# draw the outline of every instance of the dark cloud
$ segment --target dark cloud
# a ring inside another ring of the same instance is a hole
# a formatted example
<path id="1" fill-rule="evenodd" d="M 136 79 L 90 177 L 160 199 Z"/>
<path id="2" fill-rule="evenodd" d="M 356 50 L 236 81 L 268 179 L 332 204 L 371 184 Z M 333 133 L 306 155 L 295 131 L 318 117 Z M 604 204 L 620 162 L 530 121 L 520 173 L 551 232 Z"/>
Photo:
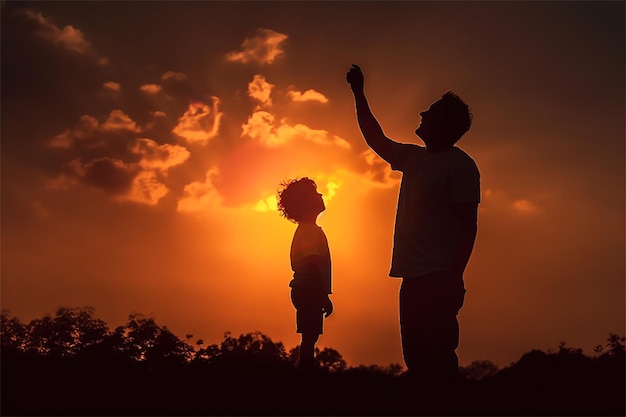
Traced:
<path id="1" fill-rule="evenodd" d="M 85 183 L 110 192 L 116 194 L 123 194 L 129 191 L 133 180 L 140 170 L 138 167 L 125 164 L 122 161 L 104 157 L 94 160 L 84 165 L 78 164 L 70 164 L 69 167 L 74 169 L 73 173 L 83 179 Z"/>
<path id="2" fill-rule="evenodd" d="M 13 12 L 18 8 L 11 2 L 1 14 L 2 24 L 2 45 L 1 49 L 2 67 L 2 139 L 3 155 L 19 158 L 27 165 L 38 166 L 46 156 L 47 151 L 41 146 L 45 141 L 75 123 L 75 120 L 83 114 L 97 110 L 99 104 L 90 99 L 106 80 L 102 79 L 101 70 L 96 64 L 82 55 L 51 44 L 35 35 L 37 23 Z"/>

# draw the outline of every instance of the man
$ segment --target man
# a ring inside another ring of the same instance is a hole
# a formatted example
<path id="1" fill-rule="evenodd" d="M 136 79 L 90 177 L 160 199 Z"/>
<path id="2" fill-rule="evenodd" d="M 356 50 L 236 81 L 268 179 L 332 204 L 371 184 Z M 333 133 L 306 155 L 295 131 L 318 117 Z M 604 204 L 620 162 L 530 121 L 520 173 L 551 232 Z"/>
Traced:
<path id="1" fill-rule="evenodd" d="M 454 144 L 470 129 L 472 117 L 468 107 L 456 94 L 449 92 L 420 114 L 421 122 L 415 133 L 426 146 L 398 143 L 387 137 L 371 111 L 364 92 L 364 77 L 360 67 L 353 65 L 346 76 L 354 96 L 359 127 L 369 147 L 396 170 L 403 172 L 398 199 L 390 276 L 402 278 L 399 301 L 401 336 L 404 360 L 410 374 L 426 381 L 449 381 L 458 378 L 458 358 L 455 352 L 459 342 L 458 312 L 463 305 L 465 293 L 463 274 L 473 249 L 477 231 L 477 210 L 480 199 L 479 172 L 474 160 Z"/>

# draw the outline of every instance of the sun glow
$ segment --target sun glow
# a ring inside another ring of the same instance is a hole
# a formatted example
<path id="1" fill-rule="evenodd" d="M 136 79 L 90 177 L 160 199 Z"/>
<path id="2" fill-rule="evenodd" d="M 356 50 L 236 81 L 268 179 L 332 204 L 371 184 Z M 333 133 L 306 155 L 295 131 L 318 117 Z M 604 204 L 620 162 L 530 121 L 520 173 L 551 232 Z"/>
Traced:
<path id="1" fill-rule="evenodd" d="M 324 201 L 326 204 L 335 196 L 337 191 L 341 186 L 342 182 L 335 180 L 328 180 L 326 184 L 327 193 L 324 194 Z"/>
<path id="2" fill-rule="evenodd" d="M 253 210 L 260 212 L 278 211 L 277 206 L 277 196 L 273 195 L 261 200 L 260 200 L 253 206 Z"/>

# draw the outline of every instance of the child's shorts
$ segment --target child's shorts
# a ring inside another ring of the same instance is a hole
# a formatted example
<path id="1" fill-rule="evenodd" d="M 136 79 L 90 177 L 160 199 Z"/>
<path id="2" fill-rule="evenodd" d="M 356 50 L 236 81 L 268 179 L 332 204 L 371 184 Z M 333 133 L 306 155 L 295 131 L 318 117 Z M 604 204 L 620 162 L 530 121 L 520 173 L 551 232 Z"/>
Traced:
<path id="1" fill-rule="evenodd" d="M 313 296 L 313 295 L 309 289 L 293 287 L 291 291 L 291 297 L 292 303 L 296 309 L 296 317 L 297 333 L 316 334 L 323 334 L 323 313 L 321 301 L 318 295 Z"/>

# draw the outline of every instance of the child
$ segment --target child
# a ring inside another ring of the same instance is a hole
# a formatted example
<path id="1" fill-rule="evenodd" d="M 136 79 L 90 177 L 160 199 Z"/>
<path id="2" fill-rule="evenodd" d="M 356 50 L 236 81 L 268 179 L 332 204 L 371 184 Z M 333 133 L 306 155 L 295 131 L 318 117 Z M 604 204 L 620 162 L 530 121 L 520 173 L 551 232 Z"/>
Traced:
<path id="1" fill-rule="evenodd" d="M 299 367 L 304 370 L 314 367 L 314 351 L 319 335 L 323 333 L 323 318 L 331 315 L 333 311 L 333 306 L 329 296 L 331 292 L 331 262 L 329 248 L 325 234 L 316 223 L 317 216 L 326 209 L 321 194 L 317 192 L 317 187 L 314 181 L 306 177 L 297 180 L 292 180 L 282 183 L 283 189 L 278 191 L 278 209 L 281 215 L 288 220 L 298 224 L 292 241 L 290 255 L 292 269 L 294 273 L 293 278 L 289 284 L 291 288 L 291 299 L 296 311 L 297 333 L 301 333 L 302 338 L 299 351 Z"/>

